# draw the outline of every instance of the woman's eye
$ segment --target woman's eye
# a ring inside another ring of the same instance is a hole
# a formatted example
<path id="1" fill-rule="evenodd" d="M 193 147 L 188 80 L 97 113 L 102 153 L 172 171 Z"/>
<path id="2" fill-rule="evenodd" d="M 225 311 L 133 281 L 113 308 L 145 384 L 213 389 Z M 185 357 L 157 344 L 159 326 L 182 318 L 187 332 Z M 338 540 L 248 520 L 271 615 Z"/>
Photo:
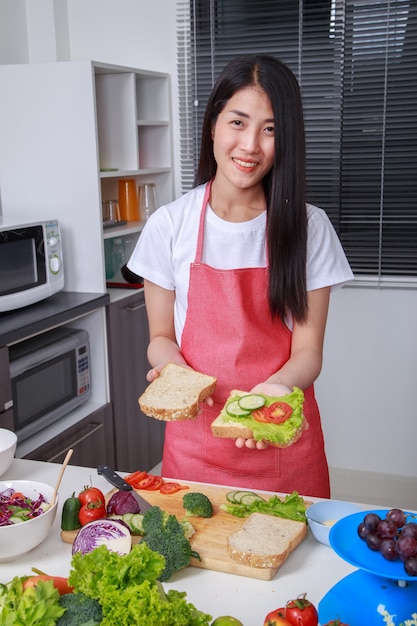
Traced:
<path id="1" fill-rule="evenodd" d="M 238 126 L 242 126 L 243 125 L 241 120 L 232 120 L 232 125 Z"/>
<path id="2" fill-rule="evenodd" d="M 274 134 L 274 127 L 272 126 L 268 127 L 267 128 L 266 126 L 265 131 L 270 134 Z"/>

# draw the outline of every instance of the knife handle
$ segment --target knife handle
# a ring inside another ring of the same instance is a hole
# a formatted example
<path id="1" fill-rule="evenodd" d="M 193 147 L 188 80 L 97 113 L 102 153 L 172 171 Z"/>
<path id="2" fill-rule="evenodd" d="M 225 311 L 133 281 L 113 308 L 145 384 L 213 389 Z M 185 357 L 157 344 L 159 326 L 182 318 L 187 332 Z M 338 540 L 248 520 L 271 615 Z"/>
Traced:
<path id="1" fill-rule="evenodd" d="M 106 465 L 101 465 L 97 467 L 97 472 L 105 477 L 112 485 L 116 487 L 120 490 L 127 491 L 132 491 L 133 487 L 128 483 L 110 467 Z"/>

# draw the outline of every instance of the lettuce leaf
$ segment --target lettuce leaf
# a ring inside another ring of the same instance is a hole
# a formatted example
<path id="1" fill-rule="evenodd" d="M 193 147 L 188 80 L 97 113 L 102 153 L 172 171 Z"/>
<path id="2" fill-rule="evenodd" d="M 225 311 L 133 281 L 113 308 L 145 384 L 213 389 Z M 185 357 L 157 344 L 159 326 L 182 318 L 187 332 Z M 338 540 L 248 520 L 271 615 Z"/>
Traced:
<path id="1" fill-rule="evenodd" d="M 219 508 L 237 517 L 244 518 L 255 512 L 268 514 L 296 521 L 300 521 L 306 523 L 306 506 L 302 497 L 295 491 L 281 499 L 275 495 L 266 500 L 255 500 L 249 504 L 221 504 Z"/>
<path id="2" fill-rule="evenodd" d="M 241 416 L 237 417 L 229 415 L 226 410 L 227 402 L 220 413 L 222 421 L 227 422 L 239 423 L 251 429 L 255 440 L 263 440 L 280 445 L 285 445 L 293 438 L 294 432 L 299 430 L 302 426 L 305 419 L 303 415 L 304 392 L 295 386 L 292 392 L 278 398 L 266 396 L 263 394 L 266 399 L 266 407 L 279 400 L 288 404 L 293 408 L 292 416 L 282 424 L 267 424 L 256 421 L 252 416 Z M 229 397 L 228 402 L 237 399 L 241 396 Z"/>
<path id="3" fill-rule="evenodd" d="M 171 590 L 166 593 L 158 578 L 165 566 L 164 557 L 158 553 L 153 551 L 143 542 L 133 546 L 131 552 L 124 556 L 108 551 L 105 546 L 100 546 L 90 553 L 85 554 L 77 553 L 72 557 L 69 584 L 73 586 L 76 592 L 81 592 L 99 601 L 102 608 L 103 618 L 101 626 L 130 626 L 134 624 L 139 626 L 209 626 L 212 617 L 197 610 L 192 604 L 187 602 L 185 593 Z"/>

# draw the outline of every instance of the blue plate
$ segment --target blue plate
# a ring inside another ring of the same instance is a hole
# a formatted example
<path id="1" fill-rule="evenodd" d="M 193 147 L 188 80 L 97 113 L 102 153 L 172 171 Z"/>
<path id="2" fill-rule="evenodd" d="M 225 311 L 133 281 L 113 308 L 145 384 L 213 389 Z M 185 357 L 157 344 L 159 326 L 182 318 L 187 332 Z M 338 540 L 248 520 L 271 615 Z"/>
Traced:
<path id="1" fill-rule="evenodd" d="M 401 560 L 391 561 L 386 560 L 379 552 L 374 552 L 368 548 L 366 542 L 361 539 L 357 533 L 357 529 L 367 513 L 376 513 L 383 519 L 390 509 L 384 510 L 380 510 L 363 511 L 352 514 L 338 521 L 331 529 L 329 538 L 331 547 L 342 559 L 354 566 L 362 570 L 385 578 L 397 580 L 412 581 L 417 582 L 417 577 L 407 575 L 405 571 L 403 562 Z M 407 516 L 415 517 L 414 513 L 405 512 Z"/>

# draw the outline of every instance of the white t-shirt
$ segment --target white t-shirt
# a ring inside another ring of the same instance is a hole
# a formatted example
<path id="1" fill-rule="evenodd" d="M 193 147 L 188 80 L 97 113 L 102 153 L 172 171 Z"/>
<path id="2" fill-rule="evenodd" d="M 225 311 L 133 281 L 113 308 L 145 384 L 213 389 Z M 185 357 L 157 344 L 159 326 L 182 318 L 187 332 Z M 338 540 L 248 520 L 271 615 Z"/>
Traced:
<path id="1" fill-rule="evenodd" d="M 195 259 L 199 222 L 205 189 L 205 185 L 201 185 L 169 204 L 161 207 L 148 219 L 128 264 L 130 271 L 168 290 L 175 290 L 176 295 L 174 314 L 176 338 L 179 346 L 186 315 L 190 265 Z M 247 222 L 231 222 L 221 219 L 208 207 L 206 211 L 202 262 L 218 269 L 232 269 L 244 267 L 266 267 L 266 246 L 265 242 L 266 212 Z M 352 279 L 353 275 L 337 235 L 329 219 L 324 211 L 312 205 L 307 205 L 308 223 L 307 267 L 307 291 L 327 286 L 341 286 Z"/>

